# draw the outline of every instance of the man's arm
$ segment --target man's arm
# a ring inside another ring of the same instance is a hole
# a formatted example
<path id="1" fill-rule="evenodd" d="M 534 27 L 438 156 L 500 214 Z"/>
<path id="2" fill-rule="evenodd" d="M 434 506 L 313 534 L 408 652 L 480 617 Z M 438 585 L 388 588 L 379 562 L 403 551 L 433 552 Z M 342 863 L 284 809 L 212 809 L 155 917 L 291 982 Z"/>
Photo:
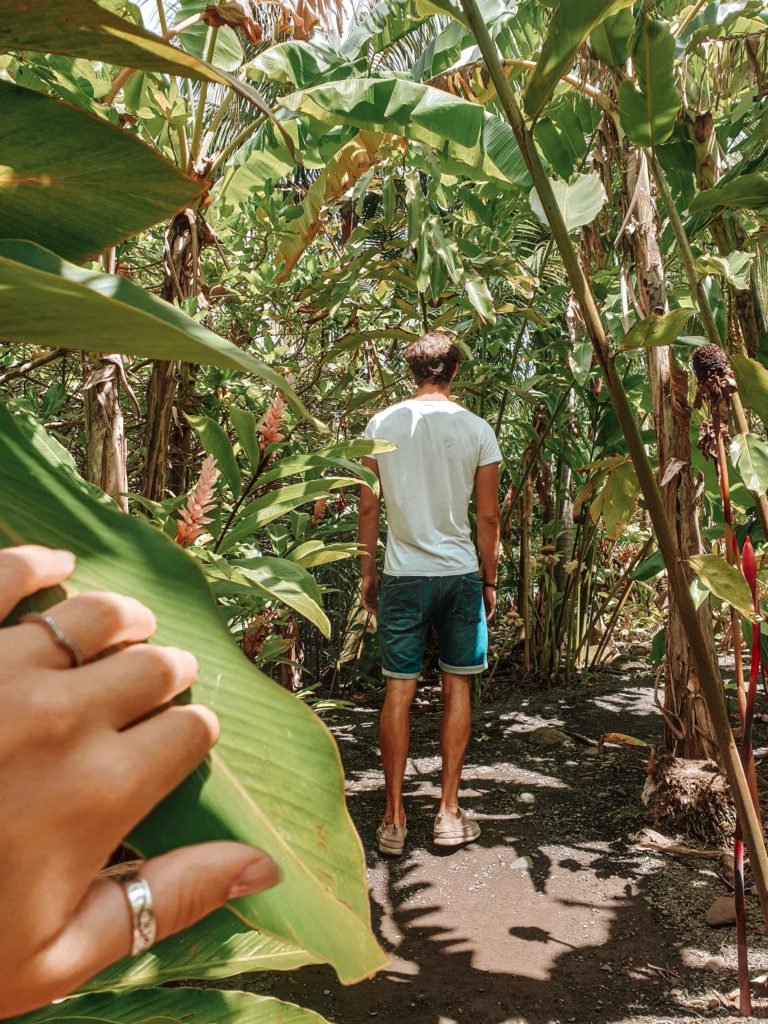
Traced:
<path id="1" fill-rule="evenodd" d="M 477 469 L 475 477 L 475 502 L 477 522 L 477 542 L 484 582 L 496 584 L 500 538 L 499 491 L 499 463 L 491 463 Z M 488 622 L 493 618 L 496 605 L 496 592 L 495 587 L 484 586 L 483 597 Z"/>
<path id="2" fill-rule="evenodd" d="M 379 535 L 379 526 L 381 506 L 381 490 L 377 495 L 366 485 L 362 485 L 360 495 L 358 529 L 358 541 L 363 550 L 361 557 L 361 565 L 362 581 L 361 598 L 363 606 L 369 613 L 376 615 L 379 587 L 379 578 L 376 565 L 376 558 Z M 373 471 L 379 479 L 378 463 L 375 459 L 363 457 L 362 462 L 365 467 Z"/>

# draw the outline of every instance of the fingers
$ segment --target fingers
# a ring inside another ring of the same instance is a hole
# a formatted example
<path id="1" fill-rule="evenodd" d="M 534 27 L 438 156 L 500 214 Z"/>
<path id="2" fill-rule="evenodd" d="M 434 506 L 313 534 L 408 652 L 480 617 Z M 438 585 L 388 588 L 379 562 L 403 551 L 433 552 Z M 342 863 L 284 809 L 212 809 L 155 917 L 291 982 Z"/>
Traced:
<path id="1" fill-rule="evenodd" d="M 0 551 L 0 622 L 8 615 L 19 601 L 41 589 L 57 585 L 69 577 L 75 567 L 75 556 L 67 551 L 51 549 L 35 545 L 25 545 L 6 549 Z"/>
<path id="2" fill-rule="evenodd" d="M 126 834 L 136 824 L 162 799 L 186 778 L 203 760 L 219 738 L 220 729 L 218 719 L 212 711 L 200 705 L 186 705 L 172 707 L 122 732 L 118 738 L 121 746 L 114 751 L 127 763 L 126 771 L 131 782 L 120 810 L 122 817 L 122 833 Z"/>
<path id="3" fill-rule="evenodd" d="M 277 884 L 280 876 L 276 865 L 266 854 L 252 847 L 232 842 L 212 842 L 183 848 L 147 861 L 139 871 L 151 888 L 158 940 L 181 930 L 238 896 L 258 893 Z M 103 877 L 95 882 L 66 928 L 29 968 L 34 974 L 36 1005 L 63 996 L 114 962 L 130 953 L 132 942 L 132 919 L 123 884 Z M 21 1012 L 32 1007 L 18 1004 L 10 1012 Z"/>
<path id="4" fill-rule="evenodd" d="M 153 614 L 135 599 L 111 593 L 92 592 L 79 595 L 53 606 L 46 611 L 57 623 L 66 636 L 78 645 L 86 662 L 103 651 L 118 644 L 144 641 L 155 632 L 156 622 Z M 12 627 L 8 631 L 13 633 L 13 659 L 23 661 L 28 667 L 69 668 L 72 663 L 71 653 L 56 641 L 47 628 L 39 623 L 31 622 Z"/>
<path id="5" fill-rule="evenodd" d="M 78 698 L 97 711 L 102 721 L 115 729 L 123 729 L 171 700 L 188 689 L 197 677 L 198 663 L 193 655 L 177 648 L 142 645 L 130 646 L 119 653 L 76 670 L 67 682 Z M 57 674 L 57 685 L 61 685 Z"/>

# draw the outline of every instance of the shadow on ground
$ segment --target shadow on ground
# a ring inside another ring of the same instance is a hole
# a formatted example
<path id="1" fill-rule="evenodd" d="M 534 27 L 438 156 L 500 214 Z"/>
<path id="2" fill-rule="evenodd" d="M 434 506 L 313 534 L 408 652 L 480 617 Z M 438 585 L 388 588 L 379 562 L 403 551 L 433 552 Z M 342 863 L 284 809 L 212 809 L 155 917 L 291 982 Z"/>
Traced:
<path id="1" fill-rule="evenodd" d="M 437 697 L 415 710 L 406 795 L 409 830 L 406 856 L 387 861 L 375 851 L 375 829 L 381 815 L 381 782 L 377 762 L 375 710 L 360 710 L 333 723 L 347 771 L 349 806 L 366 848 L 374 928 L 392 959 L 390 967 L 373 980 L 344 989 L 328 968 L 307 968 L 289 975 L 250 976 L 251 987 L 312 1007 L 337 1024 L 360 1024 L 377 1018 L 395 1024 L 539 1024 L 605 1022 L 632 1024 L 729 1019 L 716 994 L 733 990 L 736 980 L 732 929 L 714 932 L 703 923 L 707 906 L 726 889 L 710 863 L 660 859 L 632 841 L 646 821 L 640 799 L 647 753 L 643 748 L 616 748 L 599 755 L 586 744 L 538 746 L 529 737 L 536 727 L 556 725 L 594 737 L 609 728 L 655 744 L 660 726 L 649 679 L 623 675 L 561 691 L 523 695 L 498 702 L 479 711 L 465 775 L 462 804 L 476 815 L 483 829 L 479 842 L 457 851 L 436 851 L 430 843 L 439 774 Z M 763 937 L 752 926 L 753 968 L 768 964 Z"/>

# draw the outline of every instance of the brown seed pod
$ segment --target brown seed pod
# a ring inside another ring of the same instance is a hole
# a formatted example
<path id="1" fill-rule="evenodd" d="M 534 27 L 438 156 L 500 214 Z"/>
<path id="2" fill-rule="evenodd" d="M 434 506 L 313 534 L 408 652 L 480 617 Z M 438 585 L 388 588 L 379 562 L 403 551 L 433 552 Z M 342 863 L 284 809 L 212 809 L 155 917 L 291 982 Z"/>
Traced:
<path id="1" fill-rule="evenodd" d="M 712 403 L 726 400 L 738 390 L 736 382 L 726 353 L 717 344 L 711 344 L 696 349 L 692 357 L 692 367 L 698 383 L 695 406 L 700 407 L 705 399 Z"/>

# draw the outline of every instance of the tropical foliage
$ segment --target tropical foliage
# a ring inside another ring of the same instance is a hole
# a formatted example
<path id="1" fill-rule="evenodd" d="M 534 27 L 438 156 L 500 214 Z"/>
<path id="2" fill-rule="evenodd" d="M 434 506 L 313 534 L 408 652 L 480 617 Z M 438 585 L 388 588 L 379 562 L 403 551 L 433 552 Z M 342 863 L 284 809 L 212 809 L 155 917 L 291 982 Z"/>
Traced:
<path id="1" fill-rule="evenodd" d="M 78 554 L 77 588 L 109 587 L 135 594 L 156 611 L 162 639 L 190 648 L 201 662 L 199 693 L 222 717 L 225 736 L 214 758 L 130 838 L 143 853 L 222 834 L 248 838 L 276 856 L 286 879 L 276 892 L 214 917 L 88 985 L 91 994 L 67 1012 L 127 1021 L 157 999 L 157 1015 L 187 1012 L 188 990 L 145 992 L 156 983 L 327 961 L 349 982 L 383 964 L 370 930 L 361 851 L 345 812 L 338 760 L 330 737 L 305 704 L 372 686 L 375 636 L 356 595 L 354 516 L 357 490 L 377 483 L 358 461 L 376 447 L 359 439 L 369 414 L 409 393 L 401 349 L 425 329 L 454 333 L 465 355 L 455 394 L 495 426 L 503 449 L 501 590 L 491 678 L 512 657 L 528 672 L 568 678 L 598 666 L 619 639 L 643 632 L 663 669 L 665 734 L 668 751 L 687 757 L 721 756 L 745 823 L 741 762 L 722 753 L 728 726 L 715 646 L 764 645 L 759 586 L 741 573 L 745 537 L 761 557 L 768 535 L 768 261 L 765 254 L 768 19 L 760 2 L 563 0 L 553 8 L 495 0 L 379 0 L 351 18 L 323 3 L 51 1 L 0 2 L 0 88 L 6 128 L 0 191 L 1 382 L 7 388 L 0 423 L 0 538 L 67 545 Z M 276 1008 L 230 993 L 216 1007 L 225 1019 L 271 1020 Z M 742 714 L 747 765 L 750 710 L 738 656 L 735 681 L 725 680 Z M 713 370 L 697 354 L 708 345 L 730 355 Z"/>

